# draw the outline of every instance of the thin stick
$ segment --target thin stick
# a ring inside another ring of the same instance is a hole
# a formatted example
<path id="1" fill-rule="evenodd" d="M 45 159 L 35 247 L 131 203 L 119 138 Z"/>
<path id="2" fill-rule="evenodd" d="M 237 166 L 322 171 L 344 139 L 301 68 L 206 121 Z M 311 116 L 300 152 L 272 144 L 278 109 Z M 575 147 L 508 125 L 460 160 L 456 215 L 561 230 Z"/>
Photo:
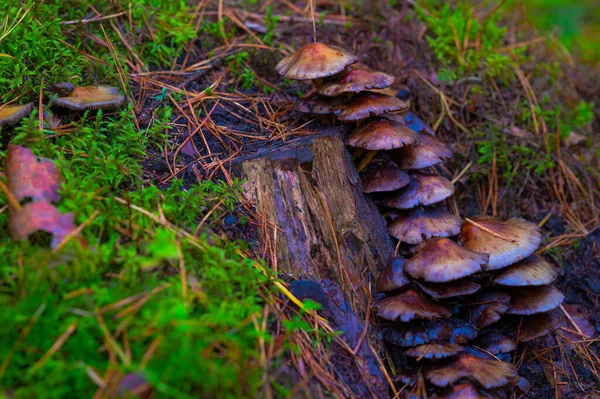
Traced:
<path id="1" fill-rule="evenodd" d="M 475 222 L 468 218 L 465 218 L 465 222 L 466 221 L 470 223 L 484 231 L 496 237 L 509 242 L 516 242 L 516 240 L 508 238 L 505 237 L 481 225 Z"/>
<path id="2" fill-rule="evenodd" d="M 316 32 L 315 13 L 313 2 L 313 0 L 309 0 L 310 7 L 311 11 L 311 17 L 313 28 L 313 39 L 316 44 L 317 40 L 316 36 L 317 36 Z"/>
<path id="3" fill-rule="evenodd" d="M 20 211 L 22 207 L 21 206 L 14 196 L 10 191 L 3 181 L 0 178 L 0 189 L 4 194 L 6 198 L 9 203 L 9 205 L 17 211 Z"/>

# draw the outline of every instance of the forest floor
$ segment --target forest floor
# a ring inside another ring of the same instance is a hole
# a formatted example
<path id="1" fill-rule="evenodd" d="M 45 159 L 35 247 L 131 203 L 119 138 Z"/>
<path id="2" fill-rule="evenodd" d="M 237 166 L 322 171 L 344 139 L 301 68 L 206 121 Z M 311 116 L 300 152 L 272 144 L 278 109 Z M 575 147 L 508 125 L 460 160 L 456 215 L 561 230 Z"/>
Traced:
<path id="1" fill-rule="evenodd" d="M 280 78 L 273 67 L 284 56 L 314 39 L 313 15 L 317 40 L 349 49 L 368 66 L 389 73 L 410 90 L 413 108 L 456 153 L 446 166 L 457 181 L 454 207 L 465 217 L 483 213 L 505 218 L 519 216 L 540 224 L 544 237 L 541 252 L 564 270 L 558 284 L 566 294 L 565 308 L 579 332 L 566 327 L 543 343 L 549 348 L 520 346 L 515 356 L 521 374 L 533 382 L 530 398 L 595 398 L 600 384 L 600 351 L 595 338 L 600 332 L 600 239 L 599 226 L 600 154 L 599 128 L 600 78 L 597 55 L 582 41 L 578 46 L 537 28 L 529 17 L 540 10 L 515 3 L 377 1 L 315 1 L 314 11 L 306 1 L 250 1 L 246 2 L 134 0 L 127 2 L 56 0 L 0 5 L 0 66 L 0 103 L 33 101 L 37 109 L 16 127 L 0 131 L 0 157 L 5 158 L 9 143 L 21 145 L 54 162 L 63 177 L 57 209 L 73 214 L 85 247 L 75 239 L 51 251 L 49 235 L 37 233 L 22 242 L 9 239 L 8 199 L 0 194 L 0 324 L 0 397 L 34 398 L 113 397 L 128 387 L 151 387 L 156 397 L 195 397 L 287 397 L 305 392 L 313 374 L 305 372 L 339 335 L 316 321 L 311 302 L 300 308 L 290 307 L 291 296 L 272 270 L 274 251 L 270 243 L 257 240 L 267 225 L 245 197 L 231 167 L 231 161 L 312 133 L 288 112 L 295 100 L 311 89 L 310 85 Z M 114 112 L 67 112 L 52 106 L 46 85 L 66 81 L 76 84 L 112 84 L 125 92 L 128 106 Z M 343 391 L 334 375 L 327 389 Z"/>

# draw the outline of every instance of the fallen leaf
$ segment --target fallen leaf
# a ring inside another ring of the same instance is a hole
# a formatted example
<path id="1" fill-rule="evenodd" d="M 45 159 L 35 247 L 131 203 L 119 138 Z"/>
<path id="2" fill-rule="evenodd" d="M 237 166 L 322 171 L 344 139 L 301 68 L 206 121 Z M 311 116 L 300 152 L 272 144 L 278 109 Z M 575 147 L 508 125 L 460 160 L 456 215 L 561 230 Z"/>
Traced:
<path id="1" fill-rule="evenodd" d="M 30 198 L 35 201 L 44 201 L 55 202 L 61 199 L 57 192 L 60 187 L 61 177 L 55 165 L 51 160 L 43 158 L 38 159 L 30 149 L 12 144 L 8 148 L 6 173 L 8 180 L 8 187 L 17 201 L 21 201 L 26 198 Z"/>
<path id="2" fill-rule="evenodd" d="M 43 199 L 42 201 L 31 202 L 25 205 L 19 210 L 10 210 L 10 233 L 12 238 L 16 240 L 21 240 L 25 239 L 31 234 L 37 231 L 45 231 L 51 233 L 53 237 L 50 247 L 54 248 L 70 233 L 75 230 L 74 221 L 74 215 L 70 213 L 66 214 L 61 214 L 53 205 Z"/>

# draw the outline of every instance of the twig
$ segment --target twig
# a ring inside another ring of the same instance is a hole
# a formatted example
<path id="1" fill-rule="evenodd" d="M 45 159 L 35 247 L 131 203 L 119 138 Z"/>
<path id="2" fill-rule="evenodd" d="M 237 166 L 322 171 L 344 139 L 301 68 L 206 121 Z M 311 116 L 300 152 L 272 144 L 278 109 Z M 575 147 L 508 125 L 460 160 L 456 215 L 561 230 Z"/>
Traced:
<path id="1" fill-rule="evenodd" d="M 482 230 L 496 237 L 509 242 L 516 242 L 516 240 L 508 238 L 505 237 L 485 227 L 480 224 L 475 222 L 469 218 L 465 218 L 465 222 L 466 221 L 472 224 Z"/>

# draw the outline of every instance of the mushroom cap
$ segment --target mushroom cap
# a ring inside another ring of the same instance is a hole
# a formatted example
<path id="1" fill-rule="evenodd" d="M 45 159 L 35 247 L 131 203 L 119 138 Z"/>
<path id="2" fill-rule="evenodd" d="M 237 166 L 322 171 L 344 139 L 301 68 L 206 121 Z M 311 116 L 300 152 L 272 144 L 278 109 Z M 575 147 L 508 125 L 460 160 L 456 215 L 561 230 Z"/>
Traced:
<path id="1" fill-rule="evenodd" d="M 492 281 L 498 285 L 513 286 L 534 286 L 550 284 L 556 279 L 559 273 L 559 269 L 547 261 L 540 255 L 534 254 L 506 268 L 497 276 Z"/>
<path id="2" fill-rule="evenodd" d="M 391 121 L 385 118 L 372 118 L 364 123 L 363 125 L 354 130 L 346 141 L 346 144 L 355 147 L 364 148 L 368 150 L 387 150 L 399 148 L 415 143 L 418 138 L 418 134 L 409 129 L 405 126 L 399 123 Z"/>
<path id="3" fill-rule="evenodd" d="M 298 99 L 294 105 L 293 110 L 298 112 L 311 114 L 322 115 L 330 114 L 335 113 L 334 108 L 344 100 L 340 98 L 335 98 L 322 96 L 318 95 L 312 95 L 305 98 Z"/>
<path id="4" fill-rule="evenodd" d="M 418 281 L 417 283 L 423 291 L 432 297 L 438 299 L 444 299 L 459 296 L 475 294 L 482 286 L 472 281 L 464 280 L 458 280 L 441 283 L 429 283 Z"/>
<path id="5" fill-rule="evenodd" d="M 388 225 L 388 232 L 394 237 L 409 244 L 415 245 L 434 237 L 448 237 L 458 234 L 460 230 L 460 219 L 444 207 L 432 208 L 427 209 L 418 207 L 401 213 Z"/>
<path id="6" fill-rule="evenodd" d="M 441 399 L 491 399 L 496 398 L 483 392 L 479 388 L 472 384 L 467 382 L 468 383 L 462 383 L 454 386 L 450 392 L 442 396 L 437 396 L 434 398 Z"/>
<path id="7" fill-rule="evenodd" d="M 409 290 L 402 293 L 398 294 L 376 301 L 375 306 L 378 316 L 384 319 L 393 321 L 399 320 L 406 322 L 415 319 L 428 319 L 430 320 L 451 317 L 451 311 L 447 308 L 425 297 L 416 291 Z"/>
<path id="8" fill-rule="evenodd" d="M 348 101 L 337 106 L 335 111 L 339 113 L 338 118 L 340 121 L 349 122 L 358 121 L 389 112 L 398 111 L 407 109 L 407 105 L 398 98 L 370 91 L 365 91 L 357 94 Z"/>
<path id="9" fill-rule="evenodd" d="M 69 96 L 55 98 L 53 105 L 77 111 L 90 110 L 108 110 L 120 107 L 124 101 L 124 96 L 120 94 L 118 88 L 105 85 L 93 86 L 75 87 Z"/>
<path id="10" fill-rule="evenodd" d="M 355 93 L 367 90 L 376 89 L 382 89 L 391 85 L 394 81 L 394 77 L 385 73 L 377 71 L 368 71 L 361 69 L 351 69 L 346 71 L 338 78 L 332 81 L 326 83 L 318 90 L 319 94 L 327 96 L 336 96 L 348 93 Z"/>
<path id="11" fill-rule="evenodd" d="M 384 192 L 397 190 L 409 184 L 411 180 L 410 176 L 399 168 L 395 164 L 391 163 L 386 165 L 376 164 L 378 165 L 370 165 L 366 172 L 361 177 L 362 188 L 364 193 Z"/>
<path id="12" fill-rule="evenodd" d="M 398 165 L 401 169 L 421 169 L 436 165 L 451 157 L 452 151 L 448 146 L 430 135 L 419 134 L 420 142 L 417 144 L 403 147 L 392 152 L 390 156 Z"/>
<path id="13" fill-rule="evenodd" d="M 477 331 L 473 326 L 461 320 L 454 318 L 437 320 L 424 320 L 414 321 L 409 324 L 403 324 L 388 326 L 383 331 L 383 339 L 397 346 L 404 347 L 412 347 L 434 342 L 444 342 L 461 344 L 465 344 L 470 340 L 476 337 Z"/>
<path id="14" fill-rule="evenodd" d="M 383 203 L 388 207 L 398 209 L 409 209 L 420 205 L 425 206 L 434 204 L 444 200 L 449 197 L 454 193 L 454 185 L 448 180 L 440 175 L 430 174 L 419 172 L 411 172 L 412 181 L 402 190 L 390 195 Z"/>
<path id="15" fill-rule="evenodd" d="M 400 288 L 408 284 L 409 280 L 404 271 L 405 260 L 401 257 L 394 257 L 387 265 L 384 270 L 380 273 L 376 282 L 376 289 L 381 292 L 385 292 Z"/>
<path id="16" fill-rule="evenodd" d="M 499 354 L 510 353 L 516 349 L 516 343 L 511 339 L 501 334 L 494 332 L 489 331 L 483 334 L 478 337 L 476 345 L 495 355 Z"/>
<path id="17" fill-rule="evenodd" d="M 292 54 L 283 58 L 275 67 L 279 74 L 289 79 L 302 80 L 306 80 L 322 78 L 334 75 L 342 71 L 349 65 L 359 61 L 358 57 L 352 54 L 346 50 L 335 46 L 329 46 L 319 42 L 306 45 L 296 51 Z"/>
<path id="18" fill-rule="evenodd" d="M 562 318 L 556 310 L 548 312 L 540 313 L 527 317 L 522 318 L 521 329 L 518 337 L 520 342 L 528 342 L 540 337 L 544 336 L 553 331 L 560 322 Z"/>
<path id="19" fill-rule="evenodd" d="M 24 105 L 6 104 L 0 104 L 0 127 L 5 126 L 11 126 L 17 123 L 30 114 L 34 106 L 33 101 Z"/>
<path id="20" fill-rule="evenodd" d="M 407 274 L 414 278 L 422 279 L 428 282 L 441 283 L 459 279 L 473 274 L 482 270 L 482 266 L 486 264 L 489 257 L 488 254 L 472 252 L 466 249 L 447 238 L 436 238 L 423 242 L 416 247 L 414 257 L 406 261 L 405 268 Z"/>
<path id="21" fill-rule="evenodd" d="M 471 219 L 472 221 L 489 230 L 507 239 L 505 239 L 495 236 L 471 223 L 467 221 L 463 222 L 461 229 L 460 238 L 465 247 L 474 251 L 488 253 L 490 254 L 490 260 L 488 264 L 488 270 L 496 270 L 505 267 L 529 256 L 537 249 L 541 242 L 541 233 L 539 227 L 535 224 L 520 218 L 512 218 L 504 221 L 490 216 L 478 216 Z M 514 240 L 514 242 L 506 240 Z"/>
<path id="22" fill-rule="evenodd" d="M 430 343 L 414 347 L 406 350 L 405 354 L 410 357 L 417 358 L 417 360 L 424 359 L 440 359 L 450 357 L 456 355 L 464 350 L 462 346 L 458 344 L 454 343 Z"/>
<path id="23" fill-rule="evenodd" d="M 444 387 L 453 385 L 461 379 L 464 378 L 477 383 L 487 389 L 503 387 L 519 378 L 516 369 L 512 364 L 501 361 L 481 358 L 470 354 L 462 354 L 450 361 L 446 366 L 431 370 L 426 373 L 425 377 L 433 384 L 440 387 Z"/>
<path id="24" fill-rule="evenodd" d="M 509 293 L 498 291 L 489 291 L 479 295 L 470 302 L 465 304 L 465 310 L 467 321 L 478 329 L 481 329 L 498 321 L 507 311 L 509 307 L 511 297 Z"/>
<path id="25" fill-rule="evenodd" d="M 60 97 L 68 96 L 69 95 L 74 91 L 75 87 L 72 83 L 68 82 L 61 82 L 49 85 L 46 89 L 50 92 L 56 94 Z"/>
<path id="26" fill-rule="evenodd" d="M 418 133 L 425 133 L 431 136 L 435 136 L 435 133 L 432 128 L 428 125 L 412 111 L 408 109 L 408 111 L 401 113 L 393 113 L 382 115 L 382 116 L 405 125 L 410 129 Z M 406 102 L 402 97 L 398 97 L 402 100 Z"/>
<path id="27" fill-rule="evenodd" d="M 522 315 L 530 315 L 549 311 L 556 308 L 561 305 L 565 298 L 563 293 L 554 287 L 550 286 L 540 286 L 538 287 L 529 287 L 525 289 L 515 290 L 511 295 L 510 307 L 507 313 L 509 314 Z"/>

